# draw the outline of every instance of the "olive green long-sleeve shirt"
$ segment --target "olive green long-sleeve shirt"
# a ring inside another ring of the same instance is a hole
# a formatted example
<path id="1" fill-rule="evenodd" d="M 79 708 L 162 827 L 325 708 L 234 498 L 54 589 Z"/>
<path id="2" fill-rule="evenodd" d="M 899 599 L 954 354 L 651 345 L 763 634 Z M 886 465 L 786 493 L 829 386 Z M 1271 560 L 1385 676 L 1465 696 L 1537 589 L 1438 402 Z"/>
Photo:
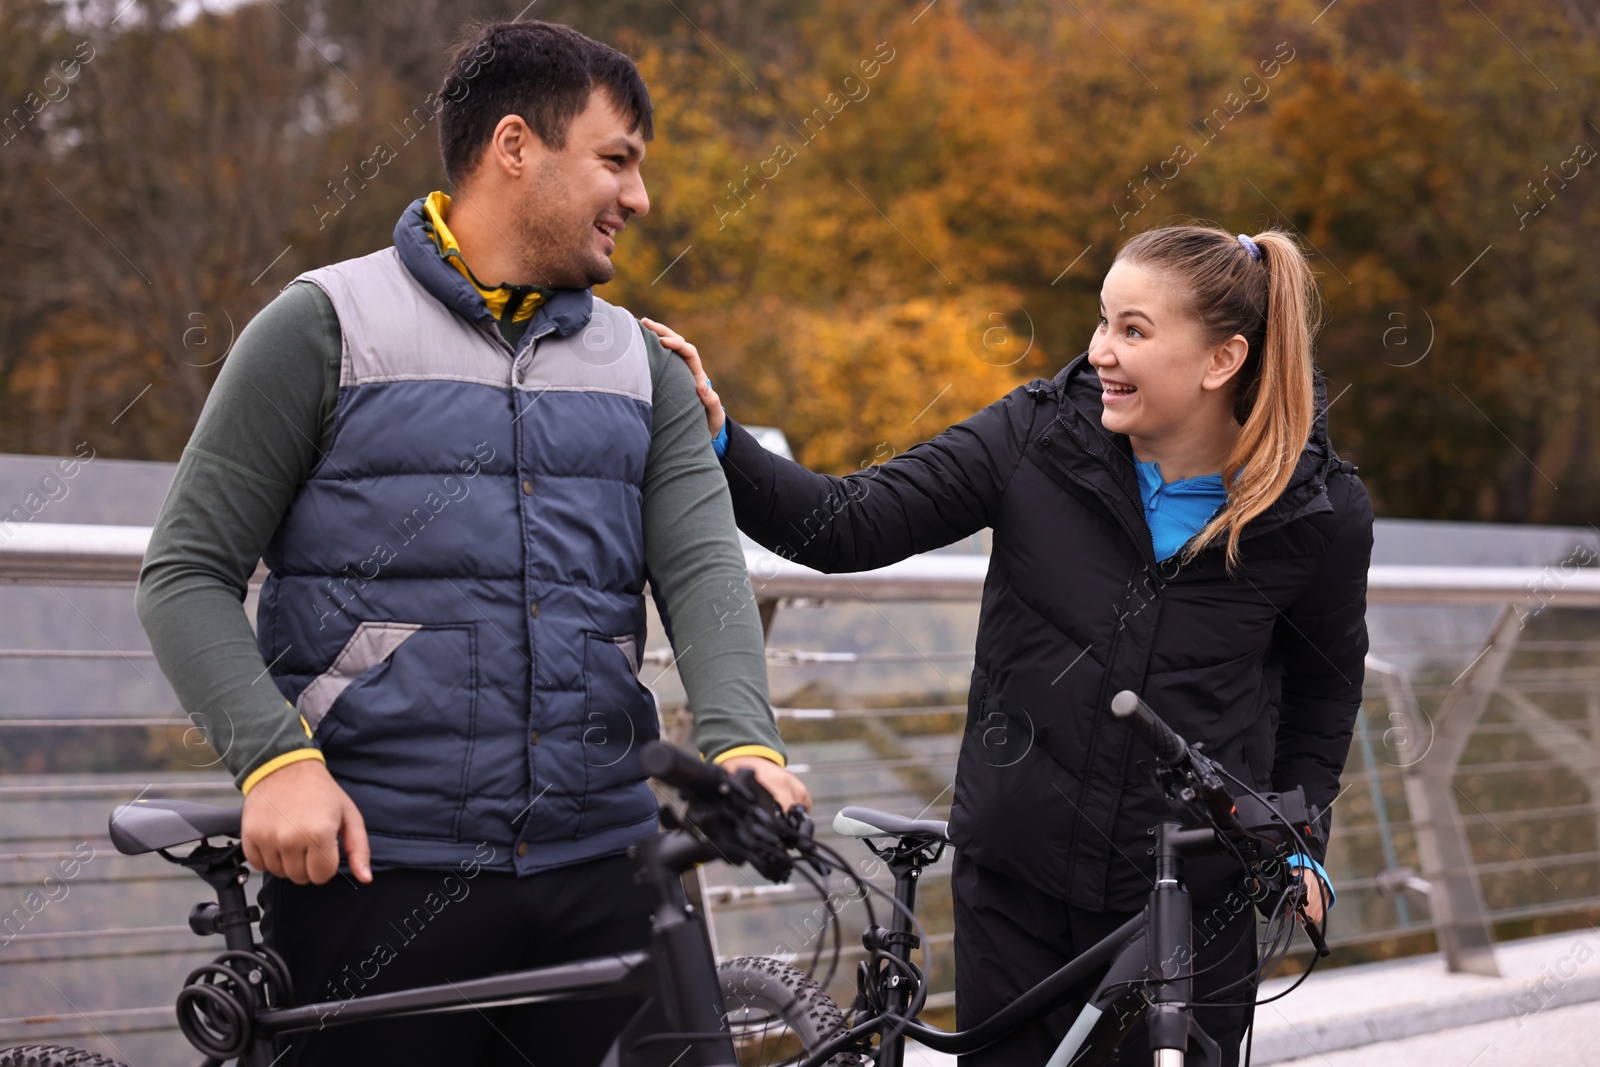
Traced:
<path id="1" fill-rule="evenodd" d="M 240 333 L 198 420 L 152 534 L 137 592 L 137 608 L 160 667 L 241 788 L 270 763 L 283 764 L 293 752 L 313 756 L 300 718 L 274 685 L 242 605 L 250 577 L 295 495 L 330 443 L 342 341 L 337 316 L 325 293 L 310 283 L 291 284 Z M 783 760 L 783 747 L 770 712 L 762 633 L 737 535 L 726 483 L 712 450 L 694 382 L 686 366 L 643 330 L 653 379 L 653 428 L 643 487 L 643 527 L 646 565 L 668 611 L 681 678 L 695 717 L 695 742 L 708 760 L 749 753 Z M 502 333 L 515 344 L 528 322 L 501 323 Z"/>

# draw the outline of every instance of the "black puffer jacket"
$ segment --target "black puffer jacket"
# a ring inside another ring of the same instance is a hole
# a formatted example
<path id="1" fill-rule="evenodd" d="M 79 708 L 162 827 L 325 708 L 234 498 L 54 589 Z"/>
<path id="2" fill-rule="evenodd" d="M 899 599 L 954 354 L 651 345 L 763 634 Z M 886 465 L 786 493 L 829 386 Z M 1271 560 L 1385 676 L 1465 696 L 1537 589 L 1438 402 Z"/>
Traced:
<path id="1" fill-rule="evenodd" d="M 1360 698 L 1367 641 L 1364 617 L 1373 514 L 1363 484 L 1327 443 L 1323 382 L 1317 375 L 1318 418 L 1288 486 L 1275 504 L 1245 529 L 1239 573 L 1227 576 L 1219 543 L 1185 565 L 1155 559 L 1128 439 L 1102 429 L 1099 379 L 1082 355 L 1050 380 L 1035 380 L 938 436 L 881 465 L 841 478 L 815 474 L 769 452 L 733 425 L 724 462 L 740 528 L 777 553 L 830 573 L 879 567 L 993 527 L 995 540 L 983 595 L 967 721 L 958 762 L 951 827 L 956 846 L 974 861 L 1087 909 L 1137 909 L 1151 887 L 1146 831 L 1170 811 L 1136 763 L 1152 756 L 1108 710 L 1110 697 L 1121 688 L 1138 691 L 1174 729 L 1260 789 L 1304 786 L 1310 801 L 1325 808 L 1336 796 Z M 1216 863 L 1190 867 L 1190 885 L 1201 897 L 1222 891 L 1226 869 Z"/>

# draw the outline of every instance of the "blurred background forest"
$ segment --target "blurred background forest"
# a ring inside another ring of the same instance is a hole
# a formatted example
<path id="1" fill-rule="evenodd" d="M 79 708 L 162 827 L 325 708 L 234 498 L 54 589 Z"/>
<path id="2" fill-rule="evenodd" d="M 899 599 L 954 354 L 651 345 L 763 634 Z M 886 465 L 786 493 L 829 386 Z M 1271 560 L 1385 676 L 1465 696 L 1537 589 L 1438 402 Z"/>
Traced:
<path id="1" fill-rule="evenodd" d="M 537 17 L 571 24 L 637 56 L 656 101 L 658 134 L 644 168 L 653 210 L 622 236 L 606 298 L 676 326 L 699 344 L 731 412 L 744 421 L 783 426 L 804 462 L 843 471 L 923 440 L 1032 376 L 1049 375 L 1087 345 L 1101 277 L 1122 241 L 1155 225 L 1203 218 L 1243 232 L 1287 226 L 1312 248 L 1329 307 L 1318 356 L 1328 376 L 1334 444 L 1359 463 L 1382 516 L 1585 523 L 1600 506 L 1600 263 L 1593 252 L 1600 221 L 1600 5 L 1593 0 L 1284 0 L 742 0 L 371 0 L 192 3 L 3 0 L 0 32 L 0 451 L 69 454 L 84 440 L 107 458 L 176 459 L 236 332 L 299 271 L 382 248 L 406 203 L 444 184 L 431 108 L 449 45 L 467 19 Z"/>

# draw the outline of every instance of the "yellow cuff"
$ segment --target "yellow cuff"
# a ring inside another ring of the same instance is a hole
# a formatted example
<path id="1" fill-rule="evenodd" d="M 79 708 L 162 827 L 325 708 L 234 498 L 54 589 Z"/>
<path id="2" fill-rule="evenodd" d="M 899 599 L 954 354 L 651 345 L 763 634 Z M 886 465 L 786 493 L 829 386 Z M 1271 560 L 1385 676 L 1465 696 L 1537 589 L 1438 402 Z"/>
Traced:
<path id="1" fill-rule="evenodd" d="M 252 788 L 263 778 L 277 770 L 292 763 L 310 759 L 326 762 L 322 752 L 315 748 L 306 748 L 287 752 L 264 763 L 250 774 L 241 785 L 241 793 L 247 796 Z"/>
<path id="2" fill-rule="evenodd" d="M 786 766 L 786 761 L 783 755 L 769 747 L 761 745 L 745 745 L 732 748 L 717 755 L 711 762 L 715 764 L 720 764 L 732 758 L 747 756 L 755 756 L 765 758 L 774 762 L 781 767 Z"/>

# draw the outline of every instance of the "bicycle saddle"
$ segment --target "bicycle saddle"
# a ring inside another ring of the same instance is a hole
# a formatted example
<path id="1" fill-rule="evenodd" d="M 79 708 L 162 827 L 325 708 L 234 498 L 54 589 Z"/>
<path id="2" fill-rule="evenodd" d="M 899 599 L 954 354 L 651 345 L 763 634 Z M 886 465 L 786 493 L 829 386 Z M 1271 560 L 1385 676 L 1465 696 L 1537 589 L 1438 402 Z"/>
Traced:
<path id="1" fill-rule="evenodd" d="M 138 855 L 211 837 L 238 839 L 240 835 L 241 808 L 237 806 L 227 808 L 176 799 L 138 799 L 131 803 L 117 806 L 109 819 L 109 836 L 117 850 L 126 855 Z"/>
<path id="2" fill-rule="evenodd" d="M 859 838 L 886 836 L 905 838 L 921 837 L 948 842 L 948 825 L 945 821 L 913 819 L 858 806 L 849 806 L 840 810 L 834 821 L 834 830 L 842 835 Z"/>

